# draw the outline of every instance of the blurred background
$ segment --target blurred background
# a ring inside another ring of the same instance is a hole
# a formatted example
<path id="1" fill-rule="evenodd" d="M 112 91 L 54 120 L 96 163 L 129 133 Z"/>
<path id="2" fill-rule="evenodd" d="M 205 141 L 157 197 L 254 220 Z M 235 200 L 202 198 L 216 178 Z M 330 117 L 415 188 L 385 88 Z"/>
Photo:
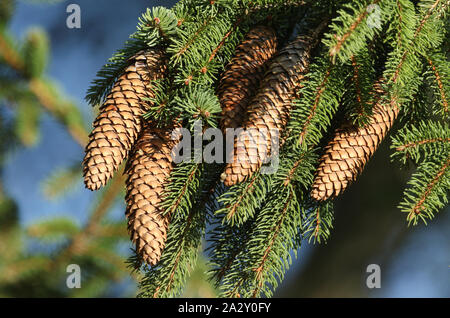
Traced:
<path id="1" fill-rule="evenodd" d="M 135 30 L 138 18 L 146 8 L 159 5 L 170 6 L 176 1 L 120 0 L 73 1 L 43 0 L 0 0 L 0 297 L 135 297 L 139 274 L 131 273 L 125 262 L 131 251 L 125 224 L 122 179 L 118 176 L 102 191 L 94 193 L 84 189 L 81 174 L 81 163 L 84 153 L 84 146 L 96 110 L 84 101 L 84 96 L 97 71 Z M 385 141 L 356 184 L 336 201 L 335 227 L 327 244 L 311 246 L 306 242 L 275 296 L 280 297 L 450 297 L 450 212 L 448 207 L 427 225 L 408 227 L 404 215 L 396 208 L 410 171 L 400 170 L 398 166 L 390 162 L 388 145 Z M 205 279 L 206 261 L 202 259 L 190 278 L 183 297 L 215 297 L 215 292 Z M 81 289 L 69 289 L 66 285 L 68 264 L 79 264 L 82 271 Z M 66 26 L 67 6 L 73 2 L 81 7 L 81 29 L 70 29 Z M 378 264 L 381 269 L 381 289 L 369 289 L 366 285 L 368 264 Z"/>

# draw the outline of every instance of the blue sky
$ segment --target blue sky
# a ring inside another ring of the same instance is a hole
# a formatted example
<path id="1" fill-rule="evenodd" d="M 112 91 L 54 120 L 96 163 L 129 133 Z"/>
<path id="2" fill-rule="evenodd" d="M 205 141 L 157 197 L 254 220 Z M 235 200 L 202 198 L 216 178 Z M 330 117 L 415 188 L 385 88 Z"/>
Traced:
<path id="1" fill-rule="evenodd" d="M 21 39 L 31 26 L 41 26 L 50 34 L 51 48 L 51 62 L 47 71 L 49 77 L 60 83 L 63 90 L 73 101 L 77 103 L 88 122 L 92 122 L 93 116 L 92 108 L 84 100 L 85 93 L 96 73 L 116 49 L 120 48 L 128 37 L 135 29 L 138 16 L 148 7 L 156 5 L 171 5 L 174 1 L 155 1 L 86 0 L 65 2 L 49 5 L 43 5 L 20 1 L 11 24 L 11 31 Z M 5 187 L 11 196 L 17 200 L 21 213 L 21 220 L 25 225 L 41 219 L 64 215 L 73 216 L 80 224 L 85 221 L 95 196 L 83 187 L 81 177 L 77 188 L 59 201 L 49 201 L 44 197 L 40 186 L 42 181 L 55 169 L 81 163 L 84 152 L 67 134 L 55 120 L 45 115 L 41 124 L 42 132 L 41 142 L 36 147 L 21 149 L 11 155 L 3 172 Z M 421 226 L 410 230 L 414 231 L 400 251 L 391 266 L 383 269 L 383 287 L 373 293 L 373 296 L 390 297 L 428 297 L 443 296 L 450 297 L 450 252 L 448 248 L 450 240 L 450 215 L 448 210 L 431 222 L 429 226 Z M 66 7 L 70 3 L 80 4 L 82 16 L 82 26 L 80 30 L 66 28 L 65 21 L 67 16 Z M 111 215 L 116 218 L 123 217 L 123 203 L 118 203 Z M 288 274 L 287 279 L 302 265 L 299 261 Z M 300 252 L 300 260 L 308 257 L 308 249 Z"/>

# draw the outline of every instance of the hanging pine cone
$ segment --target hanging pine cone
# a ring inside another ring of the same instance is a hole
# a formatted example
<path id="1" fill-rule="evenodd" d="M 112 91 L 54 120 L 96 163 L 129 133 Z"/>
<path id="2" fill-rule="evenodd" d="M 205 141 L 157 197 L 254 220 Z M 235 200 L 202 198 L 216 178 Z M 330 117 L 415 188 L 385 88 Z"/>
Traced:
<path id="1" fill-rule="evenodd" d="M 279 136 L 287 124 L 295 93 L 307 71 L 310 55 L 310 51 L 316 42 L 317 37 L 312 37 L 301 35 L 281 50 L 271 63 L 267 72 L 256 95 L 249 104 L 243 126 L 249 133 L 243 138 L 236 138 L 233 162 L 228 163 L 222 176 L 225 185 L 230 186 L 245 180 L 258 170 L 267 158 L 275 153 L 270 154 L 271 140 L 274 136 L 272 131 L 277 131 Z M 250 140 L 256 136 L 256 140 Z"/>
<path id="2" fill-rule="evenodd" d="M 362 171 L 365 165 L 371 157 L 392 126 L 398 114 L 399 110 L 396 105 L 392 106 L 381 102 L 377 102 L 374 107 L 368 123 L 363 127 L 356 127 L 346 124 L 342 127 L 337 129 L 333 138 L 325 148 L 325 152 L 321 158 L 312 187 L 311 196 L 318 201 L 322 201 L 337 196 L 344 191 L 351 182 L 353 182 Z M 374 90 L 381 94 L 382 92 L 377 83 Z"/>
<path id="3" fill-rule="evenodd" d="M 158 263 L 165 245 L 168 227 L 170 219 L 170 215 L 163 215 L 163 210 L 160 206 L 162 199 L 164 188 L 167 180 L 173 167 L 173 162 L 171 152 L 175 144 L 175 140 L 171 140 L 171 129 L 163 128 L 151 127 L 148 123 L 144 128 L 131 153 L 127 165 L 125 173 L 127 174 L 126 187 L 127 188 L 126 199 L 127 206 L 126 211 L 126 215 L 128 222 L 128 229 L 131 239 L 136 246 L 136 251 L 144 261 L 153 266 Z"/>
<path id="4" fill-rule="evenodd" d="M 87 188 L 91 190 L 96 190 L 105 185 L 127 156 L 141 130 L 141 116 L 147 112 L 150 106 L 150 102 L 141 99 L 154 97 L 151 85 L 151 81 L 162 78 L 166 69 L 165 57 L 162 51 L 158 49 L 151 49 L 146 51 L 141 51 L 129 60 L 130 65 L 126 68 L 124 72 L 117 80 L 110 93 L 101 107 L 98 115 L 94 122 L 89 142 L 86 147 L 86 152 L 83 164 L 84 181 Z"/>
<path id="5" fill-rule="evenodd" d="M 234 56 L 228 65 L 220 81 L 218 88 L 218 95 L 222 108 L 222 114 L 220 126 L 225 133 L 225 128 L 236 128 L 240 126 L 246 111 L 247 105 L 255 94 L 267 68 L 267 63 L 276 52 L 277 44 L 276 34 L 271 28 L 263 26 L 257 26 L 248 32 L 244 39 L 236 49 Z"/>

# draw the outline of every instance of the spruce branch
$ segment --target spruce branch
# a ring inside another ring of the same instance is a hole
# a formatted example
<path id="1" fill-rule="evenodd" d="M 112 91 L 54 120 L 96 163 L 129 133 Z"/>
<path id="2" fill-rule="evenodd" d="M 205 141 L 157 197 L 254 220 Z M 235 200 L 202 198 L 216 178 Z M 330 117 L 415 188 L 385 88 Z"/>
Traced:
<path id="1" fill-rule="evenodd" d="M 229 25 L 232 24 L 232 17 L 225 15 L 214 17 L 208 17 L 202 22 L 185 22 L 179 33 L 181 40 L 168 47 L 168 53 L 171 54 L 171 65 L 179 70 L 175 76 L 174 83 L 187 85 L 194 83 L 206 85 L 213 83 L 219 68 L 220 63 L 214 63 L 214 57 L 218 53 L 214 53 L 213 59 L 209 60 L 214 52 L 225 45 L 224 38 L 228 39 Z M 231 41 L 235 44 L 236 41 Z"/>
<path id="2" fill-rule="evenodd" d="M 169 79 L 163 78 L 152 82 L 153 90 L 153 96 L 147 97 L 142 98 L 142 100 L 147 101 L 149 106 L 148 111 L 142 116 L 144 119 L 153 121 L 156 126 L 166 126 L 173 122 L 173 115 L 170 108 L 170 104 L 173 99 L 173 88 L 172 84 Z"/>
<path id="3" fill-rule="evenodd" d="M 289 108 L 283 115 L 282 147 L 279 155 L 280 165 L 275 174 L 266 175 L 253 171 L 244 182 L 227 187 L 219 183 L 223 165 L 194 162 L 178 164 L 171 174 L 168 186 L 164 193 L 163 208 L 172 218 L 168 231 L 166 247 L 158 266 L 142 267 L 138 258 L 129 258 L 131 263 L 146 274 L 140 283 L 140 297 L 169 297 L 180 295 L 188 276 L 196 264 L 207 222 L 211 221 L 212 229 L 206 236 L 210 261 L 210 278 L 220 288 L 221 296 L 234 297 L 270 296 L 284 276 L 304 238 L 319 243 L 326 240 L 330 234 L 334 215 L 331 202 L 311 202 L 310 191 L 316 189 L 314 175 L 325 174 L 321 190 L 330 190 L 330 181 L 340 191 L 353 181 L 391 128 L 400 111 L 406 121 L 393 140 L 394 157 L 404 164 L 410 158 L 420 166 L 413 176 L 400 207 L 408 216 L 408 221 L 416 224 L 418 219 L 429 219 L 448 202 L 448 126 L 445 122 L 448 107 L 446 53 L 437 53 L 444 44 L 448 1 L 439 0 L 415 2 L 407 0 L 390 1 L 381 0 L 340 3 L 268 0 L 232 0 L 204 1 L 181 0 L 170 10 L 162 10 L 168 17 L 150 10 L 141 19 L 133 43 L 137 46 L 147 47 L 157 43 L 167 49 L 169 61 L 167 78 L 154 84 L 157 88 L 154 97 L 149 99 L 154 105 L 144 118 L 160 127 L 174 119 L 193 131 L 196 119 L 201 119 L 210 127 L 217 127 L 221 110 L 215 93 L 221 72 L 233 57 L 237 45 L 254 26 L 262 23 L 272 26 L 281 44 L 289 42 L 289 34 L 310 29 L 312 25 L 324 24 L 323 15 L 330 13 L 336 17 L 322 40 L 323 45 L 308 51 L 307 63 L 309 70 L 293 90 Z M 344 125 L 338 129 L 327 152 L 330 161 L 321 166 L 316 174 L 318 146 L 334 121 L 339 124 L 338 107 L 350 119 L 352 127 Z M 116 65 L 106 69 L 103 80 L 92 91 L 94 100 L 107 90 L 107 81 L 118 74 L 122 57 L 118 56 Z M 292 68 L 292 58 L 286 58 L 285 74 L 273 83 L 296 81 L 288 73 Z M 434 91 L 431 113 L 427 111 L 427 99 L 428 86 Z M 284 95 L 287 88 L 270 83 L 270 89 Z M 380 14 L 380 25 L 373 25 L 373 8 Z M 255 112 L 254 123 L 262 117 L 261 112 Z M 132 52 L 133 48 L 124 50 L 123 56 Z M 305 4 L 311 4 L 310 8 L 299 8 Z M 276 115 L 267 122 L 279 119 Z M 281 73 L 282 66 L 273 73 Z"/>
<path id="4" fill-rule="evenodd" d="M 173 39 L 171 44 L 168 49 L 168 53 L 172 55 L 171 61 L 173 65 L 182 64 L 182 60 L 183 56 L 188 49 L 193 45 L 197 38 L 206 28 L 210 22 L 210 18 L 200 23 L 195 24 L 186 26 L 186 24 L 183 25 L 183 30 L 179 32 L 179 39 Z M 194 31 L 186 29 L 189 27 L 196 30 Z"/>
<path id="5" fill-rule="evenodd" d="M 257 297 L 262 293 L 268 296 L 272 293 L 271 289 L 276 287 L 284 274 L 284 270 L 291 262 L 290 251 L 295 246 L 291 235 L 295 235 L 298 231 L 301 222 L 300 219 L 299 206 L 297 206 L 294 192 L 288 191 L 271 198 L 268 202 L 260 211 L 256 217 L 246 245 L 246 249 L 238 253 L 237 257 L 233 261 L 227 274 L 224 275 L 221 287 L 222 295 L 228 297 Z M 261 246 L 266 247 L 261 250 Z"/>
<path id="6" fill-rule="evenodd" d="M 210 279 L 214 282 L 216 287 L 220 286 L 224 277 L 228 272 L 234 261 L 239 254 L 246 249 L 246 243 L 248 240 L 253 224 L 254 217 L 247 220 L 238 226 L 230 226 L 230 224 L 223 222 L 223 218 L 217 218 L 211 222 L 212 229 L 209 233 L 209 241 L 213 243 L 205 250 L 211 255 L 209 264 L 211 268 L 209 272 Z"/>
<path id="7" fill-rule="evenodd" d="M 165 214 L 182 213 L 187 215 L 192 207 L 192 203 L 190 197 L 199 190 L 199 181 L 203 171 L 203 165 L 190 162 L 188 163 L 183 163 L 176 166 L 171 174 L 162 206 L 166 209 Z"/>
<path id="8" fill-rule="evenodd" d="M 45 32 L 39 28 L 34 28 L 29 30 L 26 38 L 23 45 L 21 55 L 24 57 L 23 60 L 25 64 L 24 69 L 27 73 L 28 77 L 40 77 L 46 68 L 47 64 L 48 52 L 49 48 L 48 39 Z"/>
<path id="9" fill-rule="evenodd" d="M 19 72 L 19 73 L 23 72 L 24 66 L 25 65 L 17 49 L 13 43 L 11 37 L 2 30 L 0 33 L 0 57 L 13 69 Z"/>
<path id="10" fill-rule="evenodd" d="M 224 216 L 226 221 L 233 225 L 240 226 L 245 223 L 247 219 L 251 218 L 256 212 L 259 206 L 265 199 L 267 194 L 270 190 L 272 185 L 270 176 L 266 175 L 262 175 L 259 173 L 255 173 L 250 179 L 242 183 L 235 185 L 230 188 L 217 199 L 219 207 L 215 212 L 215 214 Z"/>
<path id="11" fill-rule="evenodd" d="M 410 45 L 414 37 L 414 33 L 416 26 L 417 20 L 417 16 L 415 10 L 414 4 L 409 0 L 397 0 L 396 4 L 393 8 L 394 12 L 393 16 L 386 32 L 388 35 L 388 37 L 392 37 L 389 41 L 396 42 L 399 48 L 406 47 Z"/>
<path id="12" fill-rule="evenodd" d="M 35 95 L 43 107 L 59 121 L 66 126 L 68 131 L 76 142 L 81 146 L 83 146 L 87 143 L 88 137 L 87 131 L 82 122 L 81 115 L 75 105 L 74 106 L 71 102 L 61 101 L 61 97 L 55 95 L 50 83 L 39 79 L 32 79 L 29 83 L 29 88 Z"/>
<path id="13" fill-rule="evenodd" d="M 370 25 L 367 21 L 371 12 L 370 8 L 379 8 L 380 22 L 383 23 L 388 19 L 391 5 L 391 1 L 376 0 L 368 2 L 364 0 L 364 4 L 358 3 L 346 3 L 338 12 L 339 16 L 334 19 L 330 27 L 332 33 L 327 33 L 322 43 L 327 45 L 329 49 L 329 55 L 334 63 L 338 57 L 340 61 L 345 61 L 358 52 L 361 48 L 365 46 L 366 41 L 371 39 L 378 31 L 381 26 L 377 25 Z"/>
<path id="14" fill-rule="evenodd" d="M 218 118 L 221 111 L 221 107 L 218 98 L 212 89 L 208 87 L 193 84 L 179 90 L 178 94 L 173 99 L 173 103 L 172 110 L 180 114 L 180 119 L 185 119 L 190 128 L 194 126 L 194 122 L 200 119 L 209 127 L 218 127 Z"/>
<path id="15" fill-rule="evenodd" d="M 374 71 L 367 47 L 361 49 L 358 54 L 351 57 L 351 63 L 352 73 L 351 82 L 352 92 L 348 92 L 351 99 L 347 101 L 345 107 L 347 107 L 348 116 L 355 125 L 359 126 L 363 126 L 369 122 L 369 119 L 372 113 L 373 99 L 374 97 L 372 93 L 373 84 L 375 79 L 375 71 Z"/>
<path id="16" fill-rule="evenodd" d="M 448 193 L 450 190 L 450 157 L 448 152 L 441 158 L 436 158 L 435 160 L 422 163 L 413 175 L 408 183 L 409 187 L 405 190 L 403 200 L 399 205 L 400 211 L 407 213 L 407 220 L 409 224 L 416 225 L 420 219 L 426 224 L 428 220 L 434 217 L 434 214 L 440 210 L 448 204 Z"/>
<path id="17" fill-rule="evenodd" d="M 342 68 L 331 63 L 323 52 L 312 64 L 309 72 L 306 76 L 306 80 L 303 87 L 296 93 L 299 97 L 293 100 L 293 108 L 290 120 L 287 127 L 288 134 L 287 139 L 287 144 L 293 144 L 295 148 L 307 149 L 316 146 L 329 125 L 333 116 L 337 109 L 344 92 L 344 86 L 346 75 Z"/>
<path id="18" fill-rule="evenodd" d="M 430 68 L 430 71 L 425 74 L 425 76 L 429 81 L 431 83 L 431 87 L 435 93 L 436 106 L 433 110 L 435 114 L 445 119 L 449 119 L 450 113 L 448 104 L 448 100 L 450 85 L 450 63 L 444 54 L 439 52 L 435 52 L 425 57 Z"/>
<path id="19" fill-rule="evenodd" d="M 30 226 L 26 230 L 28 235 L 31 237 L 46 241 L 58 241 L 61 237 L 65 237 L 75 235 L 79 230 L 78 226 L 74 223 L 72 219 L 66 218 L 54 218 L 49 220 L 41 221 Z"/>
<path id="20" fill-rule="evenodd" d="M 269 257 L 274 247 L 276 241 L 280 234 L 282 226 L 291 203 L 293 199 L 293 194 L 292 191 L 287 198 L 281 211 L 281 214 L 275 225 L 271 230 L 273 234 L 260 260 L 257 264 L 257 267 L 251 269 L 256 272 L 256 280 L 258 281 L 255 287 L 253 287 L 252 297 L 257 297 L 260 293 L 264 286 L 265 277 L 264 276 L 265 272 L 270 265 L 266 263 L 270 262 Z"/>
<path id="21" fill-rule="evenodd" d="M 400 87 L 408 86 L 417 87 L 412 79 L 420 68 L 419 66 L 421 63 L 419 56 L 424 53 L 437 46 L 441 43 L 443 34 L 440 34 L 439 29 L 443 22 L 440 20 L 440 16 L 448 7 L 449 3 L 441 0 L 437 0 L 430 5 L 428 1 L 421 1 L 422 11 L 421 18 L 419 24 L 415 30 L 411 43 L 400 51 L 394 51 L 386 63 L 386 70 L 384 75 L 388 82 L 394 84 L 392 90 L 397 96 L 397 98 L 405 98 L 414 90 L 410 88 L 408 93 L 403 91 Z"/>
<path id="22" fill-rule="evenodd" d="M 429 160 L 443 153 L 450 153 L 450 128 L 448 123 L 442 123 L 428 120 L 419 122 L 418 125 L 410 125 L 412 126 L 402 128 L 396 135 L 392 137 L 391 149 L 395 150 L 392 156 L 394 158 L 405 164 L 408 159 L 412 160 L 416 163 L 425 160 Z"/>
<path id="23" fill-rule="evenodd" d="M 29 96 L 28 92 L 24 92 L 24 95 L 20 95 L 23 97 L 16 98 L 16 112 L 15 125 L 14 130 L 20 141 L 26 146 L 34 146 L 39 141 L 40 137 L 39 125 L 42 113 L 42 108 L 39 103 L 36 102 L 36 99 Z M 14 102 L 12 99 L 11 101 L 13 104 Z M 13 91 L 13 95 L 15 94 Z"/>
<path id="24" fill-rule="evenodd" d="M 281 161 L 282 165 L 273 178 L 271 189 L 266 200 L 261 203 L 255 214 L 246 220 L 240 227 L 226 225 L 218 226 L 226 233 L 221 239 L 217 228 L 214 232 L 212 261 L 213 267 L 212 275 L 221 286 L 222 295 L 228 297 L 257 297 L 263 295 L 270 296 L 273 290 L 282 279 L 291 261 L 290 252 L 300 247 L 303 209 L 299 203 L 303 195 L 302 191 L 312 182 L 315 158 L 312 152 L 296 154 L 296 161 L 284 156 Z M 240 241 L 232 246 L 227 247 L 226 240 Z M 242 225 L 245 230 L 240 229 Z M 232 240 L 231 236 L 235 236 Z"/>
<path id="25" fill-rule="evenodd" d="M 320 243 L 327 240 L 330 235 L 332 224 L 334 219 L 333 206 L 332 202 L 329 201 L 324 203 L 320 203 L 315 207 L 306 212 L 306 215 L 304 228 L 304 232 L 303 234 L 308 241 L 309 242 L 313 241 L 315 244 L 316 242 Z"/>
<path id="26" fill-rule="evenodd" d="M 28 73 L 25 67 L 26 65 L 21 55 L 8 39 L 8 37 L 6 33 L 2 31 L 0 34 L 0 55 L 9 66 L 15 70 L 28 82 L 30 91 L 31 91 L 40 103 L 48 112 L 65 126 L 72 137 L 79 145 L 84 146 L 86 143 L 88 134 L 86 129 L 83 124 L 80 113 L 72 103 L 67 101 L 62 97 L 58 95 L 50 82 L 40 77 L 29 78 Z"/>

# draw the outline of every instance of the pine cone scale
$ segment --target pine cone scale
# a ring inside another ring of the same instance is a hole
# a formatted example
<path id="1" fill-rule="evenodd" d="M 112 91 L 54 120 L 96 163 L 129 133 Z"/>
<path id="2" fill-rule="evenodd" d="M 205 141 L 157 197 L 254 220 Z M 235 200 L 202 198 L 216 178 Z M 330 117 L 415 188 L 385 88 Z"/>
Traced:
<path id="1" fill-rule="evenodd" d="M 173 168 L 173 163 L 171 151 L 175 144 L 171 137 L 171 130 L 166 128 L 160 128 L 152 127 L 151 124 L 146 124 L 130 155 L 126 169 L 127 178 L 126 182 L 127 190 L 126 199 L 127 205 L 126 214 L 128 221 L 128 229 L 132 240 L 135 245 L 138 253 L 144 261 L 153 266 L 158 263 L 165 245 L 170 218 L 170 215 L 164 215 L 164 211 L 160 205 L 163 199 L 164 189 L 171 171 Z"/>
<path id="2" fill-rule="evenodd" d="M 224 132 L 226 128 L 235 128 L 240 127 L 247 105 L 255 93 L 266 69 L 266 62 L 275 54 L 277 43 L 276 36 L 273 30 L 267 27 L 259 26 L 250 31 L 236 49 L 235 55 L 228 65 L 220 81 L 217 94 L 219 98 L 222 108 L 222 114 L 220 126 Z"/>
<path id="3" fill-rule="evenodd" d="M 398 108 L 382 104 L 377 102 L 367 125 L 363 127 L 357 128 L 346 125 L 336 131 L 335 136 L 326 148 L 325 152 L 320 161 L 312 187 L 311 196 L 318 201 L 323 201 L 337 196 L 343 192 L 351 182 L 353 182 L 362 171 L 365 165 L 370 159 L 392 126 L 399 112 Z"/>
<path id="4" fill-rule="evenodd" d="M 94 122 L 89 142 L 86 148 L 86 153 L 83 163 L 83 170 L 86 188 L 96 190 L 105 185 L 127 156 L 139 134 L 141 130 L 141 117 L 148 109 L 148 103 L 141 98 L 153 97 L 151 81 L 163 77 L 165 70 L 164 56 L 161 50 L 153 49 L 137 55 L 129 61 L 135 65 L 128 66 L 123 73 L 117 80 L 100 109 L 99 114 Z"/>
<path id="5" fill-rule="evenodd" d="M 273 131 L 278 131 L 278 138 L 287 124 L 292 106 L 292 101 L 295 95 L 295 91 L 299 86 L 307 70 L 309 56 L 309 52 L 313 44 L 314 40 L 304 36 L 300 36 L 281 51 L 278 54 L 271 63 L 267 72 L 257 93 L 252 100 L 248 107 L 246 119 L 244 123 L 244 128 L 248 131 L 259 131 L 261 138 L 255 139 L 254 143 L 247 143 L 237 138 L 235 145 L 235 151 L 234 162 L 227 165 L 224 172 L 223 177 L 224 184 L 228 186 L 244 181 L 260 168 L 265 160 L 271 155 L 275 155 L 275 153 L 271 153 L 271 146 L 273 135 Z M 256 150 L 257 154 L 255 157 L 247 155 Z M 240 153 L 237 149 L 245 149 Z"/>

